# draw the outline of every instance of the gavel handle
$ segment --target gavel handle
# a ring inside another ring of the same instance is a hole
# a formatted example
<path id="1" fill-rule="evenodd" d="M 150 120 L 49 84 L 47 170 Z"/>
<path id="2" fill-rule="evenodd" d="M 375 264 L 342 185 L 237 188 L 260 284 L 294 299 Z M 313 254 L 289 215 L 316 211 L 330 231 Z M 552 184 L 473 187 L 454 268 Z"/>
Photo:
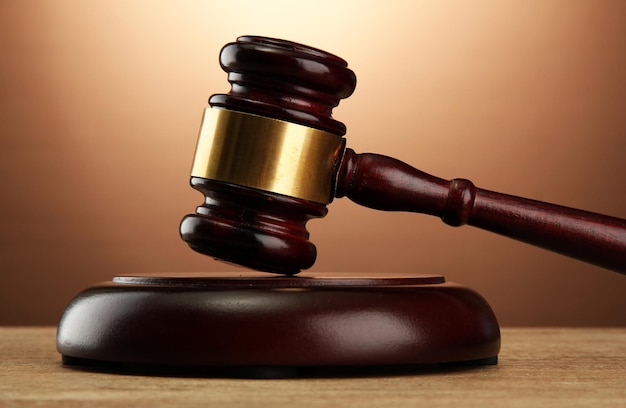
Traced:
<path id="1" fill-rule="evenodd" d="M 427 174 L 391 157 L 375 154 L 357 154 L 350 149 L 346 149 L 337 176 L 335 197 L 347 196 L 356 203 L 379 210 L 416 212 L 438 216 L 446 223 L 453 226 L 468 224 L 602 267 L 626 274 L 626 220 L 477 188 L 468 180 L 462 179 L 444 180 Z"/>

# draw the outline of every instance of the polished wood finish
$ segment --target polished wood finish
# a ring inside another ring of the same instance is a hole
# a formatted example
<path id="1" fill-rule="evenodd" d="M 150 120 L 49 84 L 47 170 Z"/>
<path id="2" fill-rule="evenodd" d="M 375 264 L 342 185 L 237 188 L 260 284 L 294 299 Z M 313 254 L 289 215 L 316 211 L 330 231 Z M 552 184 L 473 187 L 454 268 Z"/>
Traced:
<path id="1" fill-rule="evenodd" d="M 339 104 L 340 99 L 348 98 L 356 87 L 356 77 L 354 72 L 347 68 L 347 62 L 337 56 L 318 49 L 285 40 L 254 36 L 241 36 L 235 42 L 225 45 L 220 53 L 220 65 L 228 74 L 228 80 L 231 84 L 231 89 L 228 94 L 217 94 L 210 97 L 209 102 L 210 106 L 251 113 L 305 125 L 340 135 L 346 134 L 345 124 L 332 119 L 332 109 Z"/>
<path id="2" fill-rule="evenodd" d="M 332 54 L 310 47 L 284 40 L 254 36 L 244 36 L 224 46 L 220 53 L 220 65 L 228 74 L 231 90 L 226 94 L 211 95 L 209 102 L 210 106 L 259 115 L 317 128 L 338 135 L 343 135 L 347 131 L 344 124 L 332 118 L 332 109 L 343 99 L 351 95 L 356 85 L 356 76 L 347 66 L 347 62 Z M 317 254 L 314 244 L 308 240 L 309 234 L 305 225 L 309 219 L 326 216 L 327 210 L 324 205 L 304 200 L 199 177 L 191 177 L 190 185 L 205 196 L 205 202 L 196 209 L 196 213 L 185 216 L 180 225 L 181 238 L 195 251 L 226 261 L 259 270 L 292 275 L 309 268 L 314 264 Z"/>
<path id="3" fill-rule="evenodd" d="M 338 179 L 337 197 L 346 196 L 359 204 L 381 210 L 418 212 L 437 216 L 451 226 L 471 225 L 622 273 L 626 273 L 626 220 L 486 190 L 475 187 L 471 181 L 464 179 L 444 180 L 425 173 L 393 158 L 375 154 L 357 154 L 347 148 Z"/>
<path id="4" fill-rule="evenodd" d="M 395 375 L 388 373 L 376 376 L 356 375 L 345 377 L 339 370 L 329 375 L 306 378 L 279 379 L 221 378 L 207 374 L 199 377 L 123 375 L 113 372 L 95 372 L 62 365 L 54 348 L 55 328 L 16 327 L 12 328 L 0 327 L 0 406 L 12 407 L 31 406 L 54 407 L 85 406 L 112 407 L 144 406 L 149 407 L 171 406 L 182 407 L 203 406 L 236 407 L 342 407 L 346 406 L 363 407 L 470 407 L 500 406 L 515 407 L 622 407 L 626 398 L 626 328 L 502 328 L 503 346 L 498 365 L 460 368 L 436 367 Z"/>
<path id="5" fill-rule="evenodd" d="M 132 364 L 134 369 L 147 365 L 184 368 L 197 367 L 263 371 L 269 369 L 273 372 L 306 368 L 359 367 L 361 371 L 385 366 L 403 369 L 410 365 L 433 363 L 452 363 L 495 364 L 500 346 L 499 328 L 494 314 L 485 300 L 475 292 L 463 286 L 447 282 L 440 276 L 400 276 L 390 273 L 367 277 L 348 276 L 283 277 L 251 272 L 245 275 L 217 276 L 209 274 L 185 275 L 181 274 L 121 276 L 83 291 L 70 303 L 59 324 L 57 346 L 68 364 L 94 365 L 102 362 Z"/>
<path id="6" fill-rule="evenodd" d="M 180 226 L 180 235 L 194 251 L 254 269 L 291 275 L 314 265 L 317 253 L 315 245 L 309 239 L 309 233 L 306 229 L 306 222 L 312 218 L 325 216 L 328 208 L 322 204 L 198 177 L 191 177 L 191 186 L 204 194 L 204 204 L 196 208 L 196 214 L 186 215 Z"/>
<path id="7" fill-rule="evenodd" d="M 448 181 L 431 176 L 395 159 L 375 154 L 356 154 L 350 149 L 345 149 L 345 155 L 336 163 L 335 196 L 347 196 L 357 203 L 381 210 L 411 211 L 440 216 L 449 226 L 472 225 L 622 273 L 626 272 L 626 221 L 620 219 L 476 188 L 469 180 L 459 179 Z M 345 126 L 331 117 L 333 107 L 355 90 L 356 78 L 344 60 L 323 51 L 286 41 L 259 37 L 241 37 L 238 41 L 224 46 L 220 58 L 221 67 L 227 72 L 232 88 L 228 94 L 213 95 L 210 99 L 211 106 L 261 115 L 314 127 L 341 135 L 345 133 Z M 265 271 L 292 274 L 310 267 L 315 260 L 315 246 L 303 242 L 309 238 L 305 227 L 306 219 L 324 216 L 326 209 L 274 194 L 191 177 L 191 185 L 206 195 L 205 203 L 193 214 L 184 218 L 181 224 L 181 236 L 195 250 L 214 257 Z M 299 204 L 303 211 L 295 210 Z"/>

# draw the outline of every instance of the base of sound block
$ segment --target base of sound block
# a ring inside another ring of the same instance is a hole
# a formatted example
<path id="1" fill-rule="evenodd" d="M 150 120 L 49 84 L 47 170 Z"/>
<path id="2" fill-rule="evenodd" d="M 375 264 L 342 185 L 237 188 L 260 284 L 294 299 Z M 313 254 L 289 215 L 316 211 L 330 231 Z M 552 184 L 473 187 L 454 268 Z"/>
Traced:
<path id="1" fill-rule="evenodd" d="M 296 368 L 402 367 L 446 363 L 495 364 L 500 347 L 500 335 L 497 321 L 487 302 L 476 292 L 463 286 L 445 281 L 442 276 L 314 277 L 280 277 L 252 272 L 244 275 L 227 275 L 189 274 L 117 276 L 111 281 L 88 288 L 75 297 L 62 315 L 57 334 L 57 348 L 66 363 L 101 367 L 111 364 L 128 367 L 168 367 L 241 369 L 265 372 L 289 372 Z"/>

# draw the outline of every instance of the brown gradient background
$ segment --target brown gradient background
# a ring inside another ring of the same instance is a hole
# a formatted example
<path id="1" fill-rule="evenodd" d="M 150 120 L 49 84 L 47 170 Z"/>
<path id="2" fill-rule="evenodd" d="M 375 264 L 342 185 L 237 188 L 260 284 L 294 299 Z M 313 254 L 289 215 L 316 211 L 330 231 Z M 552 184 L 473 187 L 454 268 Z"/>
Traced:
<path id="1" fill-rule="evenodd" d="M 348 125 L 348 144 L 357 151 L 389 154 L 441 178 L 465 177 L 486 188 L 626 218 L 626 1 L 535 0 L 531 1 L 226 1 L 2 1 L 0 9 L 0 324 L 56 324 L 65 305 L 78 290 L 121 273 L 187 271 L 231 271 L 237 269 L 192 252 L 178 236 L 178 221 L 201 201 L 201 195 L 188 187 L 188 174 L 202 111 L 210 94 L 227 91 L 226 77 L 216 62 L 220 46 L 246 33 L 291 39 L 327 50 L 345 58 L 359 78 L 356 93 L 335 110 L 335 117 Z M 311 272 L 386 272 L 439 273 L 478 290 L 491 303 L 502 325 L 626 325 L 626 277 L 469 227 L 453 228 L 425 215 L 374 212 L 342 199 L 331 204 L 328 217 L 310 222 L 311 239 L 318 245 L 318 260 Z"/>

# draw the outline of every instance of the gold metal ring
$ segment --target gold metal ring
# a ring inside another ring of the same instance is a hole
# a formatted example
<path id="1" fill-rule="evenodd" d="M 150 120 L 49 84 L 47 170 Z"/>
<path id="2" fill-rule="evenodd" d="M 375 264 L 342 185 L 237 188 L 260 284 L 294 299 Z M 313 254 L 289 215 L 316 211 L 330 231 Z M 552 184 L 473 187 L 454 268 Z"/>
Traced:
<path id="1" fill-rule="evenodd" d="M 325 204 L 332 200 L 332 181 L 335 164 L 345 145 L 345 139 L 340 136 L 306 126 L 250 114 L 217 108 L 205 108 L 191 172 L 191 176 L 217 180 Z"/>

